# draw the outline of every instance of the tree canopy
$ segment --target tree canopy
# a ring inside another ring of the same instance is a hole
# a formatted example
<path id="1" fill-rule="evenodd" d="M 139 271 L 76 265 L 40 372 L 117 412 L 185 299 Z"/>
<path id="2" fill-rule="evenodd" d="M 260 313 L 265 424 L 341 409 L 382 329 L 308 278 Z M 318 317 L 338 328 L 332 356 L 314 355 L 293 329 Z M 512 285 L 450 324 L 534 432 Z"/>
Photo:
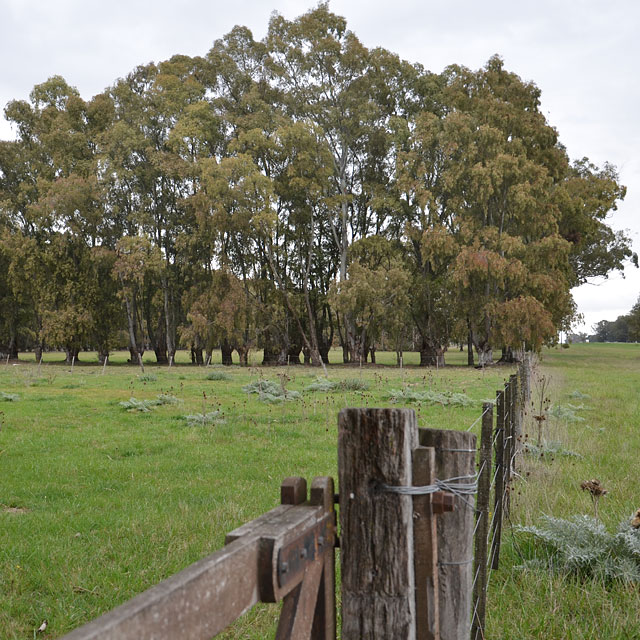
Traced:
<path id="1" fill-rule="evenodd" d="M 331 345 L 342 345 L 344 362 L 365 362 L 382 343 L 400 354 L 406 347 L 420 350 L 422 365 L 442 364 L 449 342 L 471 340 L 483 365 L 492 362 L 494 349 L 537 349 L 568 328 L 576 312 L 570 288 L 635 261 L 628 236 L 609 227 L 609 217 L 626 194 L 612 165 L 596 166 L 586 158 L 572 162 L 540 109 L 540 89 L 506 69 L 497 55 L 478 71 L 453 64 L 438 75 L 381 48 L 368 49 L 324 3 L 294 20 L 274 14 L 264 40 L 256 41 L 246 27 L 236 27 L 201 57 L 175 56 L 166 61 L 139 66 L 87 102 L 58 75 L 35 87 L 27 100 L 10 101 L 4 115 L 15 126 L 17 140 L 0 142 L 0 350 L 16 358 L 19 349 L 61 348 L 73 359 L 82 348 L 96 348 L 102 360 L 116 347 L 127 346 L 135 363 L 150 348 L 161 363 L 171 359 L 180 344 L 190 348 L 197 363 L 219 347 L 227 364 L 234 349 L 246 363 L 249 348 L 263 348 L 265 363 L 326 362 Z"/>

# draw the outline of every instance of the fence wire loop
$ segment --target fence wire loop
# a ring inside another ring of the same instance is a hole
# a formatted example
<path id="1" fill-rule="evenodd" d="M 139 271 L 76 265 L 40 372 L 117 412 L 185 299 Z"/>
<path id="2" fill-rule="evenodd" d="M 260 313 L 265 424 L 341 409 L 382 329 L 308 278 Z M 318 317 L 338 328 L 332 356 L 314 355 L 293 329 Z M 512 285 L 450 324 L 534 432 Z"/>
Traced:
<path id="1" fill-rule="evenodd" d="M 383 492 L 414 496 L 429 495 L 439 491 L 445 491 L 453 494 L 466 504 L 472 508 L 476 507 L 464 496 L 475 496 L 478 488 L 478 474 L 474 474 L 455 477 L 444 480 L 436 479 L 434 484 L 419 486 L 395 486 L 382 483 L 379 486 Z"/>

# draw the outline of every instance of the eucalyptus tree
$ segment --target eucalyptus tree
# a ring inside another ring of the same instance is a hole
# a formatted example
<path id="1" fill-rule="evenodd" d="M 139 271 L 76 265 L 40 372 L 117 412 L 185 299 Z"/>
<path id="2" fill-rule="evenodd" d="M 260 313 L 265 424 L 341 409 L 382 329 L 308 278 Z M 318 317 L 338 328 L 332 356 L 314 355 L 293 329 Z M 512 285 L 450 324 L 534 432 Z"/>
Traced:
<path id="1" fill-rule="evenodd" d="M 338 312 L 349 315 L 353 320 L 356 331 L 353 350 L 350 355 L 352 362 L 366 362 L 368 355 L 375 363 L 375 344 L 384 331 L 393 337 L 399 360 L 401 353 L 401 348 L 398 339 L 409 318 L 410 274 L 403 264 L 399 244 L 391 242 L 378 235 L 374 235 L 359 240 L 352 244 L 349 251 L 348 278 L 334 282 L 330 296 L 333 304 Z"/>
<path id="2" fill-rule="evenodd" d="M 627 316 L 628 320 L 628 335 L 629 339 L 636 342 L 640 341 L 640 296 Z"/>
<path id="3" fill-rule="evenodd" d="M 405 240 L 407 258 L 411 272 L 411 317 L 420 337 L 420 366 L 444 366 L 444 353 L 452 333 L 456 298 L 451 277 L 451 266 L 459 248 L 456 237 L 457 219 L 450 205 L 451 191 L 446 178 L 450 163 L 455 162 L 445 147 L 445 121 L 436 113 L 425 110 L 410 119 L 398 119 L 394 122 L 396 177 L 394 185 L 396 219 Z"/>
<path id="4" fill-rule="evenodd" d="M 458 296 L 458 314 L 468 318 L 480 365 L 491 363 L 494 344 L 519 346 L 523 342 L 534 347 L 554 337 L 557 324 L 572 317 L 575 310 L 569 292 L 571 273 L 569 262 L 570 245 L 559 233 L 560 210 L 555 201 L 555 192 L 567 172 L 568 162 L 563 148 L 558 144 L 556 131 L 548 125 L 539 108 L 540 90 L 504 69 L 500 59 L 495 56 L 477 73 L 460 67 L 451 67 L 445 72 L 446 86 L 443 92 L 445 108 L 442 142 L 444 152 L 451 156 L 444 179 L 450 190 L 447 204 L 454 219 L 454 233 L 458 247 L 451 272 Z"/>
<path id="5" fill-rule="evenodd" d="M 366 156 L 374 147 L 372 142 L 380 117 L 380 107 L 371 97 L 370 54 L 353 33 L 347 30 L 345 20 L 329 11 L 327 5 L 322 4 L 292 22 L 276 14 L 271 20 L 265 42 L 269 51 L 269 64 L 287 113 L 296 120 L 308 120 L 317 126 L 330 153 L 332 171 L 325 198 L 326 218 L 337 260 L 337 273 L 340 280 L 347 279 L 347 258 L 349 245 L 364 233 L 376 231 L 361 216 L 355 215 L 358 196 L 363 193 L 361 167 L 366 164 Z M 356 335 L 352 320 L 348 314 L 342 317 L 341 339 L 346 360 L 355 348 Z M 365 197 L 359 201 L 367 214 L 373 214 Z"/>
<path id="6" fill-rule="evenodd" d="M 101 141 L 101 177 L 107 191 L 110 210 L 119 223 L 123 235 L 131 237 L 145 234 L 159 250 L 163 259 L 163 268 L 155 273 L 162 296 L 160 301 L 154 299 L 154 291 L 143 300 L 133 302 L 127 308 L 129 326 L 136 321 L 132 316 L 136 306 L 145 308 L 146 332 L 160 363 L 174 357 L 176 348 L 176 329 L 180 313 L 181 281 L 177 260 L 177 239 L 185 229 L 185 198 L 193 192 L 193 174 L 178 151 L 186 149 L 193 155 L 194 148 L 189 149 L 189 118 L 196 120 L 206 89 L 199 79 L 200 61 L 184 56 L 175 56 L 168 61 L 140 66 L 109 89 L 108 94 L 114 105 L 113 123 Z M 174 129 L 186 113 L 186 118 L 182 120 L 183 146 L 178 145 Z"/>
<path id="7" fill-rule="evenodd" d="M 212 90 L 213 102 L 220 114 L 227 133 L 222 157 L 217 160 L 204 160 L 203 165 L 209 173 L 212 168 L 219 172 L 233 163 L 261 173 L 266 197 L 262 202 L 255 202 L 254 216 L 261 224 L 244 226 L 236 236 L 230 235 L 228 224 L 213 226 L 226 231 L 221 238 L 219 261 L 233 268 L 242 280 L 252 279 L 263 310 L 261 336 L 265 363 L 298 361 L 302 349 L 314 364 L 320 365 L 320 342 L 326 357 L 329 346 L 321 330 L 319 341 L 316 321 L 318 304 L 325 305 L 316 289 L 317 257 L 321 240 L 317 218 L 324 213 L 323 181 L 327 179 L 326 165 L 330 161 L 324 141 L 311 122 L 294 120 L 285 110 L 278 88 L 273 86 L 267 66 L 265 45 L 254 41 L 248 29 L 237 28 L 216 43 L 207 57 L 216 78 L 216 88 Z M 227 217 L 238 222 L 241 218 L 237 213 Z M 283 314 L 274 308 L 279 305 L 284 306 Z M 251 193 L 238 197 L 246 202 Z M 262 215 L 255 217 L 262 205 Z M 274 310 L 270 318 L 267 309 Z"/>
<path id="8" fill-rule="evenodd" d="M 99 99 L 86 102 L 58 75 L 35 87 L 30 96 L 30 103 L 23 101 L 11 103 L 5 113 L 17 125 L 19 150 L 24 174 L 23 181 L 14 186 L 8 206 L 13 220 L 13 251 L 9 273 L 18 274 L 14 287 L 22 297 L 31 299 L 40 348 L 44 342 L 65 348 L 68 360 L 77 356 L 79 345 L 91 342 L 99 343 L 102 357 L 108 352 L 117 319 L 108 303 L 108 294 L 112 281 L 109 269 L 99 268 L 105 259 L 105 251 L 99 248 L 104 242 L 105 216 L 101 191 L 96 176 L 95 139 L 107 122 L 102 115 L 103 105 Z M 33 252 L 38 253 L 39 261 L 33 261 Z M 89 296 L 91 291 L 105 294 Z M 16 241 L 16 236 L 22 236 L 22 242 Z"/>
<path id="9" fill-rule="evenodd" d="M 593 277 L 605 277 L 613 270 L 622 271 L 626 262 L 630 260 L 634 266 L 638 267 L 638 258 L 631 248 L 631 241 L 626 232 L 613 230 L 606 221 L 617 208 L 618 202 L 623 200 L 626 194 L 626 188 L 619 183 L 619 177 L 616 168 L 606 162 L 601 169 L 585 158 L 573 162 L 567 169 L 561 182 L 556 189 L 555 200 L 561 212 L 559 227 L 560 234 L 570 243 L 570 254 L 569 259 L 572 270 L 571 283 L 573 287 L 583 284 Z"/>

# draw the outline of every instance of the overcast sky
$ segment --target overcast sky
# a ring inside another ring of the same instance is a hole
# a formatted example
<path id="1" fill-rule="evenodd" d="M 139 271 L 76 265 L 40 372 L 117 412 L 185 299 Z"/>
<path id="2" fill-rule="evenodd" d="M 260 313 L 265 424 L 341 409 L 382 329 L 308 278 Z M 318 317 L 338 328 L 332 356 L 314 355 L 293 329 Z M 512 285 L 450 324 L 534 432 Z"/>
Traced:
<path id="1" fill-rule="evenodd" d="M 587 156 L 598 165 L 608 161 L 616 165 L 629 194 L 610 220 L 615 229 L 630 229 L 635 251 L 640 252 L 640 220 L 636 214 L 640 204 L 640 134 L 638 64 L 640 60 L 640 3 L 635 0 L 539 0 L 535 2 L 460 0 L 453 2 L 426 0 L 331 0 L 330 9 L 347 18 L 349 27 L 367 47 L 382 46 L 437 73 L 452 62 L 479 69 L 496 52 L 504 59 L 506 68 L 537 84 L 542 91 L 542 109 L 550 124 L 557 128 L 571 158 Z M 202 55 L 236 24 L 247 25 L 258 40 L 265 35 L 270 15 L 274 10 L 291 19 L 316 5 L 312 2 L 273 0 L 181 0 L 113 0 L 109 3 L 90 0 L 0 0 L 0 106 L 13 99 L 27 99 L 33 86 L 56 74 L 61 75 L 87 100 L 140 64 L 167 59 L 173 54 Z M 584 331 L 601 319 L 611 320 L 628 311 L 640 295 L 640 271 L 629 265 L 624 278 L 614 274 L 608 280 L 574 289 L 574 296 L 585 319 Z M 14 135 L 8 123 L 0 118 L 0 138 L 11 139 Z"/>

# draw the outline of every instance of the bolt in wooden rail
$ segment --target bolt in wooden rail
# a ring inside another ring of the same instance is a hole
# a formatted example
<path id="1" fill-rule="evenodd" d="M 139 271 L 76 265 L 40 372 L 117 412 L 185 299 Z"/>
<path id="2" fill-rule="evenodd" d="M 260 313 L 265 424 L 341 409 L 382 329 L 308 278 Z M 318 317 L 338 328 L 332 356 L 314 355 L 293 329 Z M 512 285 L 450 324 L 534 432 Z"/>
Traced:
<path id="1" fill-rule="evenodd" d="M 64 636 L 64 640 L 206 640 L 220 632 L 259 601 L 276 602 L 284 599 L 283 612 L 276 636 L 278 640 L 335 640 L 334 561 L 335 517 L 333 509 L 334 486 L 331 477 L 314 478 L 309 502 L 303 478 L 287 478 L 281 486 L 281 505 L 230 533 L 224 548 L 192 565 L 103 616 Z"/>

